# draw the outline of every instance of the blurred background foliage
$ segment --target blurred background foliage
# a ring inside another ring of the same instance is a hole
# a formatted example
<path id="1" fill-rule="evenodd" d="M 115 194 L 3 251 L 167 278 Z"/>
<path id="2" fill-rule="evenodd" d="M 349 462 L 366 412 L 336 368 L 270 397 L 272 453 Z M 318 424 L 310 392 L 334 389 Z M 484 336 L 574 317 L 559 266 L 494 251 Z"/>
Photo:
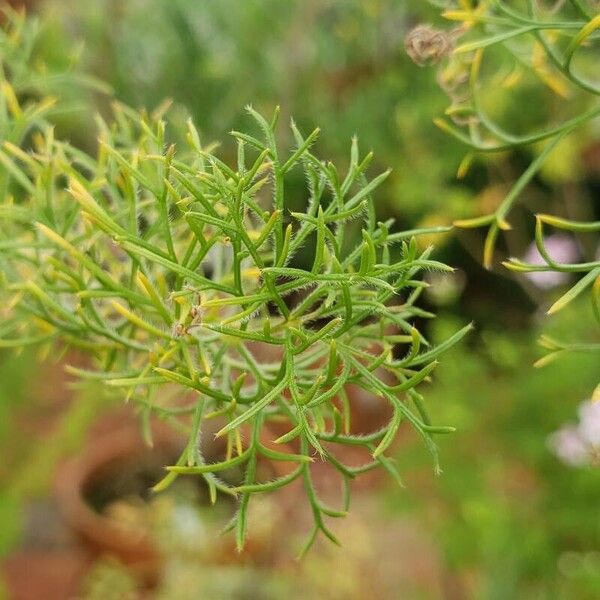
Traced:
<path id="1" fill-rule="evenodd" d="M 500 202 L 510 185 L 529 163 L 537 148 L 478 158 L 461 181 L 454 176 L 466 150 L 462 144 L 437 129 L 431 120 L 442 113 L 450 101 L 436 81 L 436 70 L 416 67 L 404 52 L 404 36 L 416 23 L 429 22 L 445 27 L 437 8 L 421 0 L 220 0 L 215 2 L 183 0 L 44 0 L 34 6 L 43 28 L 34 56 L 56 70 L 69 65 L 77 55 L 83 70 L 108 83 L 116 99 L 134 106 L 155 107 L 167 97 L 174 99 L 173 114 L 191 113 L 206 142 L 220 140 L 234 153 L 223 132 L 240 128 L 247 102 L 267 113 L 278 103 L 287 119 L 292 115 L 304 131 L 321 126 L 320 153 L 344 164 L 351 135 L 358 134 L 362 148 L 375 150 L 374 172 L 392 166 L 393 172 L 378 196 L 380 217 L 394 216 L 401 227 L 450 223 L 454 219 L 487 213 Z M 403 444 L 396 457 L 406 488 L 387 487 L 376 497 L 384 516 L 370 525 L 374 541 L 397 519 L 410 519 L 432 540 L 439 559 L 440 598 L 595 598 L 600 587 L 600 480 L 594 468 L 571 469 L 559 463 L 547 448 L 547 435 L 575 417 L 577 404 L 593 389 L 599 368 L 592 357 L 574 355 L 539 371 L 531 365 L 541 354 L 534 341 L 542 331 L 585 338 L 592 311 L 586 302 L 577 302 L 549 322 L 540 318 L 562 288 L 543 290 L 525 276 L 515 277 L 497 265 L 489 272 L 480 266 L 482 233 L 462 230 L 431 241 L 440 245 L 435 257 L 459 268 L 455 278 L 438 280 L 426 300 L 441 313 L 429 332 L 439 340 L 466 318 L 476 320 L 477 333 L 443 360 L 435 383 L 428 393 L 436 421 L 455 424 L 459 432 L 440 441 L 443 475 L 436 478 L 416 447 Z M 34 428 L 18 431 L 17 427 L 53 410 L 52 398 L 46 398 L 31 374 L 42 368 L 34 354 L 0 354 L 0 445 L 4 458 L 0 470 L 0 554 L 18 544 L 23 499 L 48 493 L 49 479 L 40 476 L 65 449 L 74 445 L 98 408 L 69 412 L 50 438 Z M 501 252 L 522 257 L 531 242 L 535 211 L 564 215 L 566 208 L 571 218 L 600 218 L 600 125 L 596 122 L 564 143 L 524 193 L 524 202 L 513 217 L 514 230 L 502 241 Z M 491 78 L 484 93 L 486 108 L 515 131 L 524 132 L 566 118 L 587 100 L 573 92 L 565 99 L 563 92 L 529 71 L 514 85 Z M 112 97 L 96 87 L 74 98 L 72 110 L 54 117 L 59 131 L 81 146 L 91 147 L 89 119 L 95 110 L 106 111 Z M 412 597 L 434 598 L 430 587 L 416 588 Z M 389 539 L 378 551 L 392 554 L 396 551 Z M 345 540 L 350 556 L 361 540 Z M 310 560 L 301 567 L 309 575 L 315 567 Z"/>
<path id="2" fill-rule="evenodd" d="M 224 141 L 224 132 L 241 128 L 245 104 L 252 103 L 258 110 L 269 114 L 277 103 L 282 106 L 284 121 L 293 116 L 302 130 L 312 130 L 317 124 L 324 130 L 320 142 L 321 153 L 334 159 L 347 157 L 348 140 L 357 133 L 364 149 L 375 149 L 378 165 L 393 166 L 395 175 L 382 200 L 382 214 L 395 213 L 412 222 L 438 211 L 447 216 L 466 213 L 471 193 L 452 178 L 461 152 L 461 146 L 437 130 L 430 121 L 445 107 L 445 96 L 436 86 L 433 75 L 414 66 L 403 50 L 404 33 L 419 21 L 437 12 L 425 4 L 377 0 L 354 1 L 276 0 L 202 2 L 143 0 L 97 2 L 51 1 L 44 4 L 45 21 L 54 23 L 47 30 L 44 55 L 55 53 L 65 35 L 86 40 L 82 64 L 113 87 L 116 98 L 134 106 L 155 107 L 168 96 L 189 110 L 206 141 Z"/>

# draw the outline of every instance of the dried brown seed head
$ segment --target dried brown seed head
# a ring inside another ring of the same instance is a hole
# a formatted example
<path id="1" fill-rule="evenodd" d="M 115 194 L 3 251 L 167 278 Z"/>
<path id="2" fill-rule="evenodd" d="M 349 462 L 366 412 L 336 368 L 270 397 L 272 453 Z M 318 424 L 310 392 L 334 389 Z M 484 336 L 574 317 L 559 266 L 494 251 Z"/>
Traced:
<path id="1" fill-rule="evenodd" d="M 412 29 L 407 35 L 405 39 L 405 49 L 410 58 L 419 66 L 423 66 L 435 64 L 452 52 L 457 38 L 463 32 L 462 28 L 449 31 L 438 30 L 428 24 L 422 24 Z"/>

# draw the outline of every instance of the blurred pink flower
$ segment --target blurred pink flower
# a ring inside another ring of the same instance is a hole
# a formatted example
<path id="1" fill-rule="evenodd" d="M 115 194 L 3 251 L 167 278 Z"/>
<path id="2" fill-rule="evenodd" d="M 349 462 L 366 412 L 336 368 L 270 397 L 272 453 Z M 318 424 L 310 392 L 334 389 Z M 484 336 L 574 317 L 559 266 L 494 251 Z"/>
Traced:
<path id="1" fill-rule="evenodd" d="M 549 446 L 557 457 L 567 465 L 577 467 L 595 463 L 600 455 L 600 402 L 590 400 L 582 403 L 579 408 L 579 423 L 575 425 L 565 425 L 549 437 Z"/>
<path id="2" fill-rule="evenodd" d="M 586 401 L 580 406 L 579 413 L 580 422 L 578 428 L 580 436 L 584 442 L 594 447 L 600 448 L 600 401 Z"/>
<path id="3" fill-rule="evenodd" d="M 572 263 L 576 262 L 579 256 L 579 252 L 577 244 L 570 236 L 563 234 L 556 234 L 545 237 L 545 242 L 546 250 L 553 260 L 558 263 Z M 564 273 L 553 271 L 537 272 L 525 273 L 525 276 L 537 286 L 544 289 L 549 289 L 567 283 L 570 277 L 569 273 Z M 525 262 L 536 265 L 543 265 L 547 264 L 539 252 L 535 243 L 533 241 L 528 248 L 524 257 Z"/>
<path id="4" fill-rule="evenodd" d="M 585 465 L 589 460 L 588 449 L 579 434 L 578 427 L 570 425 L 563 427 L 550 436 L 549 441 L 550 448 L 559 459 L 567 465 L 576 467 Z"/>

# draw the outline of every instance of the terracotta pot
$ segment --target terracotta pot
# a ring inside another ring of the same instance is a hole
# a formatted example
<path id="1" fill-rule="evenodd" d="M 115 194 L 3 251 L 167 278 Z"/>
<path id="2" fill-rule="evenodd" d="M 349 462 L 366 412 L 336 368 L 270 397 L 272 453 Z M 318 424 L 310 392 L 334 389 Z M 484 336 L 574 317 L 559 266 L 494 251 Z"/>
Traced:
<path id="1" fill-rule="evenodd" d="M 17 10 L 21 10 L 26 9 L 29 13 L 33 9 L 35 5 L 40 3 L 40 0 L 5 0 L 6 4 L 12 8 Z M 1 22 L 1 16 L 0 19 Z"/>
<path id="2" fill-rule="evenodd" d="M 148 531 L 127 528 L 91 505 L 89 498 L 91 491 L 102 487 L 102 482 L 119 477 L 130 472 L 143 471 L 145 465 L 155 469 L 174 462 L 185 446 L 186 439 L 161 422 L 153 426 L 154 448 L 149 448 L 141 438 L 139 423 L 127 422 L 122 427 L 109 432 L 105 431 L 93 437 L 80 455 L 64 463 L 59 467 L 55 483 L 55 494 L 61 510 L 67 523 L 96 557 L 109 556 L 115 557 L 133 573 L 144 586 L 153 587 L 160 579 L 164 559 L 156 543 Z M 262 539 L 249 538 L 245 551 L 241 555 L 236 552 L 233 534 L 215 538 L 215 547 L 211 548 L 209 561 L 213 563 L 223 563 L 235 561 L 270 562 L 276 552 L 272 536 Z M 222 460 L 223 444 L 205 443 L 213 437 L 208 434 L 204 436 L 203 455 L 209 461 Z M 287 518 L 293 504 L 292 498 L 286 492 L 277 496 L 278 518 Z M 289 472 L 289 465 L 265 460 L 262 470 L 277 477 Z M 146 480 L 148 490 L 157 480 Z M 278 451 L 292 451 L 288 448 L 278 447 Z M 274 439 L 274 435 L 268 432 L 265 438 Z M 277 531 L 277 523 L 272 523 L 272 530 Z M 125 489 L 129 485 L 125 477 Z"/>
<path id="3" fill-rule="evenodd" d="M 149 585 L 156 582 L 160 574 L 161 556 L 154 542 L 146 532 L 130 531 L 92 507 L 88 499 L 89 493 L 105 479 L 134 464 L 149 463 L 163 457 L 168 463 L 182 447 L 182 440 L 162 427 L 154 432 L 154 448 L 149 448 L 141 438 L 139 431 L 129 424 L 119 429 L 94 437 L 81 455 L 64 463 L 59 467 L 55 483 L 55 494 L 65 520 L 87 546 L 98 556 L 110 555 L 115 557 Z"/>

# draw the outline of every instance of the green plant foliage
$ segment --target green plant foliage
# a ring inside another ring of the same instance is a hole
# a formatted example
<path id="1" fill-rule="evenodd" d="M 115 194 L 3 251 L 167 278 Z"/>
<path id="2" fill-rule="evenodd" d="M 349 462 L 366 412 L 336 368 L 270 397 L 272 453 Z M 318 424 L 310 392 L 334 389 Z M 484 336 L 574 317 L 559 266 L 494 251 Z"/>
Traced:
<path id="1" fill-rule="evenodd" d="M 56 121 L 66 114 L 71 114 L 82 109 L 85 92 L 93 90 L 106 92 L 109 88 L 93 77 L 84 74 L 76 69 L 76 55 L 71 51 L 65 53 L 64 60 L 66 64 L 49 67 L 39 54 L 39 45 L 42 28 L 37 19 L 30 18 L 3 5 L 0 9 L 5 24 L 0 29 L 0 84 L 2 91 L 0 98 L 0 140 L 19 146 L 36 126 L 42 125 L 50 120 Z M 11 170 L 4 152 L 0 156 L 5 170 Z M 5 183 L 0 180 L 0 186 Z"/>
<path id="2" fill-rule="evenodd" d="M 600 116 L 600 81 L 597 76 L 600 16 L 597 12 L 597 3 L 578 0 L 557 3 L 553 8 L 545 8 L 533 0 L 514 2 L 494 0 L 482 3 L 460 2 L 461 7 L 446 5 L 445 18 L 462 25 L 453 32 L 426 32 L 420 41 L 421 52 L 436 50 L 449 58 L 439 80 L 453 83 L 450 106 L 445 118 L 435 121 L 439 127 L 465 143 L 471 150 L 460 169 L 465 171 L 475 155 L 535 146 L 536 155 L 492 213 L 471 219 L 456 221 L 457 227 L 486 228 L 483 262 L 487 268 L 491 268 L 499 233 L 511 229 L 510 216 L 525 189 L 576 130 L 596 122 Z M 535 242 L 545 264 L 530 264 L 515 258 L 503 262 L 508 269 L 522 273 L 546 271 L 582 274 L 581 278 L 549 308 L 548 315 L 557 312 L 585 290 L 591 290 L 596 339 L 600 329 L 600 261 L 596 255 L 574 265 L 557 262 L 548 252 L 545 241 L 548 227 L 594 237 L 589 247 L 598 248 L 600 223 L 578 221 L 539 213 L 536 218 Z M 492 86 L 512 88 L 522 79 L 535 88 L 544 85 L 561 100 L 560 122 L 540 123 L 538 131 L 517 134 L 507 130 L 487 107 Z M 600 352 L 600 343 L 567 343 L 543 337 L 541 343 L 550 353 L 536 364 L 541 366 L 569 351 Z M 600 394 L 600 384 L 594 394 Z"/>
<path id="3" fill-rule="evenodd" d="M 425 270 L 453 270 L 431 258 L 432 248 L 420 249 L 415 236 L 442 232 L 445 227 L 391 233 L 392 221 L 377 222 L 371 196 L 389 172 L 368 180 L 365 175 L 373 154 L 360 157 L 357 139 L 352 142 L 349 165 L 345 173 L 311 153 L 320 130 L 304 137 L 292 122 L 294 147 L 287 152 L 276 143 L 277 110 L 269 121 L 248 106 L 259 135 L 231 132 L 237 143 L 237 164 L 231 167 L 202 145 L 195 126 L 187 121 L 187 146 L 177 149 L 168 140 L 162 107 L 150 114 L 114 104 L 114 123 L 97 118 L 100 145 L 94 157 L 55 137 L 52 126 L 26 118 L 7 80 L 2 95 L 6 123 L 21 119 L 33 133 L 21 144 L 5 141 L 1 172 L 5 193 L 0 207 L 3 298 L 8 314 L 1 328 L 0 348 L 61 344 L 90 351 L 97 370 L 68 369 L 80 378 L 106 383 L 138 407 L 150 443 L 150 416 L 156 415 L 189 432 L 189 443 L 177 463 L 154 489 L 159 492 L 180 475 L 203 476 L 214 502 L 219 492 L 239 498 L 239 509 L 232 523 L 240 549 L 246 537 L 248 503 L 252 495 L 275 490 L 302 479 L 315 522 L 309 545 L 320 530 L 334 542 L 324 518 L 344 516 L 348 508 L 350 480 L 373 467 L 382 466 L 400 480 L 386 453 L 403 421 L 418 431 L 438 466 L 434 436 L 453 429 L 432 425 L 417 387 L 431 375 L 441 354 L 468 333 L 469 325 L 435 348 L 410 323 L 433 315 L 415 306 L 425 284 L 417 277 Z M 365 435 L 350 434 L 351 406 L 344 389 L 353 383 L 387 400 L 393 413 L 386 427 Z M 344 506 L 330 509 L 317 497 L 310 468 L 315 459 L 327 461 L 339 472 L 344 486 Z M 205 421 L 219 418 L 217 437 L 227 438 L 225 460 L 206 464 L 198 443 Z M 291 170 L 301 170 L 306 181 L 307 212 L 289 212 L 285 185 Z M 263 428 L 273 419 L 287 424 L 288 432 L 275 441 L 296 443 L 297 453 L 278 451 L 265 446 Z M 257 464 L 260 456 L 292 465 L 285 474 L 267 482 L 259 479 Z M 371 459 L 360 467 L 345 465 L 332 447 L 362 446 Z M 244 481 L 232 486 L 220 476 L 235 467 L 244 469 Z M 311 265 L 296 264 L 293 258 L 302 246 L 310 247 Z M 352 230 L 362 226 L 362 239 L 357 242 Z"/>

